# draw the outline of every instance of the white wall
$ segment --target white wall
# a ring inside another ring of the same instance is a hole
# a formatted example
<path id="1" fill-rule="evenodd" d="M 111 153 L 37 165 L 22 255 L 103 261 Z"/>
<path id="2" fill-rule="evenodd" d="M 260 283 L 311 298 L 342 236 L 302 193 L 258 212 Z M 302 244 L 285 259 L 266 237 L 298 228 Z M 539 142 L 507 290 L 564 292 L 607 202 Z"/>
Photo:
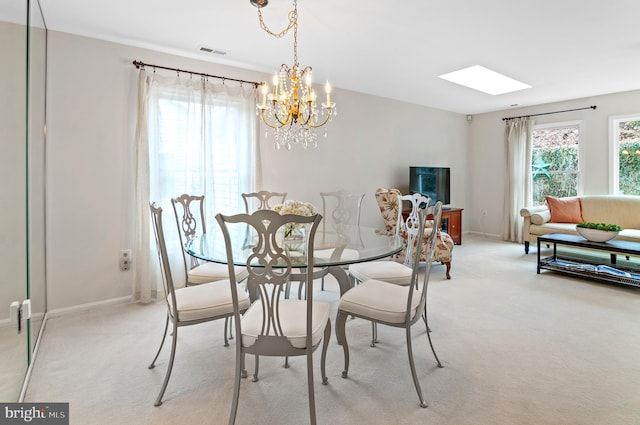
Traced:
<path id="1" fill-rule="evenodd" d="M 588 195 L 609 193 L 609 117 L 635 113 L 640 113 L 640 90 L 592 97 L 548 104 L 475 115 L 471 124 L 470 145 L 470 174 L 469 207 L 466 211 L 467 229 L 492 235 L 501 235 L 503 219 L 505 166 L 506 162 L 504 134 L 505 124 L 501 118 L 587 107 L 596 104 L 597 110 L 585 110 L 534 117 L 535 123 L 540 124 L 579 120 L 583 121 L 580 143 L 584 154 L 581 159 L 582 194 Z M 487 210 L 487 216 L 482 215 L 483 210 Z"/>
<path id="2" fill-rule="evenodd" d="M 47 218 L 48 310 L 52 310 L 126 296 L 131 292 L 132 273 L 118 270 L 118 251 L 132 246 L 133 210 L 133 139 L 135 126 L 136 72 L 132 60 L 255 81 L 268 80 L 268 75 L 58 32 L 49 31 L 47 187 L 48 193 Z M 404 191 L 408 189 L 408 167 L 412 165 L 450 166 L 452 170 L 451 204 L 465 209 L 463 230 L 467 225 L 469 175 L 467 171 L 470 157 L 468 153 L 469 126 L 464 115 L 457 114 L 365 95 L 336 88 L 331 99 L 338 103 L 338 115 L 330 125 L 328 138 L 321 140 L 317 150 L 273 151 L 273 139 L 261 140 L 264 189 L 287 191 L 290 199 L 306 200 L 320 205 L 319 191 L 343 189 L 366 192 L 362 221 L 369 226 L 382 226 L 382 221 L 373 196 L 376 187 L 397 187 Z"/>
<path id="3" fill-rule="evenodd" d="M 342 90 L 333 95 L 338 103 L 338 115 L 329 126 L 327 139 L 320 137 L 318 150 L 275 151 L 272 147 L 273 138 L 262 144 L 264 189 L 288 191 L 288 199 L 308 200 L 317 206 L 321 206 L 320 191 L 343 189 L 364 192 L 362 223 L 373 227 L 382 226 L 382 220 L 373 194 L 378 187 L 396 187 L 404 192 L 408 191 L 409 167 L 413 165 L 449 166 L 452 170 L 451 204 L 462 208 L 466 206 L 467 187 L 466 183 L 468 126 L 465 116 L 448 112 Z"/>

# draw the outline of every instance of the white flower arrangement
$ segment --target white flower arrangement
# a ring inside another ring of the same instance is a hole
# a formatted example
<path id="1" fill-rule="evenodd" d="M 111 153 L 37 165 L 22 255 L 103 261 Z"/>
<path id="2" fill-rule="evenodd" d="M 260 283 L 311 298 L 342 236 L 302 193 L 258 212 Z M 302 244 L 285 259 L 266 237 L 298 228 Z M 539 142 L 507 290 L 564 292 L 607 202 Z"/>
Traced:
<path id="1" fill-rule="evenodd" d="M 315 207 L 311 204 L 307 202 L 303 202 L 294 200 L 286 200 L 283 204 L 279 204 L 274 207 L 274 211 L 275 211 L 282 215 L 289 214 L 293 214 L 305 216 L 311 216 L 316 214 Z"/>
<path id="2" fill-rule="evenodd" d="M 316 210 L 314 206 L 310 203 L 293 200 L 288 200 L 281 204 L 276 205 L 273 209 L 281 215 L 289 214 L 293 214 L 305 216 L 311 216 L 316 214 Z M 298 226 L 294 224 L 290 224 L 286 226 L 284 232 L 284 236 L 287 238 L 293 236 L 294 231 L 298 229 Z"/>

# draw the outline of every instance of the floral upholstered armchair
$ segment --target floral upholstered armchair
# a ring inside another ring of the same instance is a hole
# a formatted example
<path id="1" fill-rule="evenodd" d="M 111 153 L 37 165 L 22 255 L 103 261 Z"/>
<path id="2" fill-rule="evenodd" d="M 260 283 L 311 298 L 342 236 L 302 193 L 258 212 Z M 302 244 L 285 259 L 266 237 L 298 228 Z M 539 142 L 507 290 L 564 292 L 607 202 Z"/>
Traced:
<path id="1" fill-rule="evenodd" d="M 400 226 L 399 233 L 405 240 L 407 239 L 404 221 L 400 212 L 398 197 L 402 195 L 398 189 L 388 189 L 380 188 L 376 190 L 375 196 L 386 227 L 387 234 L 395 236 L 397 227 Z M 454 244 L 453 240 L 446 232 L 442 232 L 439 226 L 436 226 L 438 234 L 433 260 L 442 263 L 446 266 L 446 278 L 450 280 L 450 274 L 452 255 Z M 395 260 L 399 262 L 405 262 L 406 249 L 397 254 Z M 433 229 L 433 221 L 424 224 L 431 227 L 425 229 L 425 240 L 431 233 Z M 421 254 L 421 261 L 426 260 Z"/>

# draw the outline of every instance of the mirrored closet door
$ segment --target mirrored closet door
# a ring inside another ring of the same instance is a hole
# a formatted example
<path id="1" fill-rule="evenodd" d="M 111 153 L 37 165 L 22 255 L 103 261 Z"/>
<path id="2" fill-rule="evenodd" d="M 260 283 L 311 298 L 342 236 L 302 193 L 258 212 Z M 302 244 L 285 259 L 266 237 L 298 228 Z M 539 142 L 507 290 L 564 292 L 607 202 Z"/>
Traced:
<path id="1" fill-rule="evenodd" d="M 45 216 L 45 113 L 46 73 L 46 26 L 37 0 L 1 0 L 0 5 L 0 190 L 4 203 L 0 213 L 0 401 L 18 401 L 46 309 Z M 30 299 L 32 319 L 22 318 L 18 329 L 17 308 L 11 308 L 12 303 L 21 304 Z"/>

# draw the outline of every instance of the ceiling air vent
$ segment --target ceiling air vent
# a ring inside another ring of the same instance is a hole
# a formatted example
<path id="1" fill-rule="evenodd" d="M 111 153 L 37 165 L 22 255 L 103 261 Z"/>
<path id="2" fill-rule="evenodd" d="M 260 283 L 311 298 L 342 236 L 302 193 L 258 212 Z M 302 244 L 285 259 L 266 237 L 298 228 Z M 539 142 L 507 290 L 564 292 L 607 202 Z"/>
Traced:
<path id="1" fill-rule="evenodd" d="M 200 47 L 200 51 L 208 53 L 210 53 L 218 55 L 223 56 L 227 54 L 227 52 L 221 50 L 205 47 Z"/>

